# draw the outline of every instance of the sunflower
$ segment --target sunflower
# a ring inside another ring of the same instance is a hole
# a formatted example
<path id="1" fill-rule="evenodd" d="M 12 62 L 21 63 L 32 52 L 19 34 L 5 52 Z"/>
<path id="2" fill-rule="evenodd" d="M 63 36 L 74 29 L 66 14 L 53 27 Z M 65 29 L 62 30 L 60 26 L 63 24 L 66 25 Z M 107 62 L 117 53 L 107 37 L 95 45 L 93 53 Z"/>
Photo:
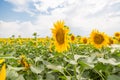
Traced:
<path id="1" fill-rule="evenodd" d="M 118 39 L 118 43 L 120 43 L 120 36 Z"/>
<path id="2" fill-rule="evenodd" d="M 120 32 L 115 32 L 114 35 L 115 40 L 116 38 L 117 43 L 120 43 Z"/>
<path id="3" fill-rule="evenodd" d="M 114 39 L 111 37 L 109 37 L 109 41 L 108 44 L 110 45 L 114 44 Z"/>
<path id="4" fill-rule="evenodd" d="M 69 46 L 68 41 L 68 35 L 69 29 L 64 26 L 64 21 L 58 21 L 54 24 L 54 28 L 52 30 L 53 37 L 55 48 L 56 51 L 61 52 L 66 51 L 67 50 Z"/>
<path id="5" fill-rule="evenodd" d="M 81 43 L 86 44 L 88 43 L 88 38 L 86 37 L 82 37 L 81 39 Z"/>
<path id="6" fill-rule="evenodd" d="M 90 43 L 96 47 L 96 48 L 100 48 L 104 46 L 108 46 L 107 45 L 109 41 L 108 36 L 102 32 L 100 32 L 97 30 L 93 30 L 90 35 Z"/>
<path id="7" fill-rule="evenodd" d="M 120 32 L 115 32 L 114 35 L 116 38 L 120 37 Z"/>
<path id="8" fill-rule="evenodd" d="M 75 43 L 76 38 L 74 34 L 71 34 L 70 37 L 70 41 L 73 43 Z"/>
<path id="9" fill-rule="evenodd" d="M 21 55 L 20 58 L 22 59 L 18 62 L 20 62 L 20 64 L 23 64 L 21 65 L 25 67 L 25 69 L 29 69 L 30 67 L 30 65 L 27 61 L 25 55 Z"/>

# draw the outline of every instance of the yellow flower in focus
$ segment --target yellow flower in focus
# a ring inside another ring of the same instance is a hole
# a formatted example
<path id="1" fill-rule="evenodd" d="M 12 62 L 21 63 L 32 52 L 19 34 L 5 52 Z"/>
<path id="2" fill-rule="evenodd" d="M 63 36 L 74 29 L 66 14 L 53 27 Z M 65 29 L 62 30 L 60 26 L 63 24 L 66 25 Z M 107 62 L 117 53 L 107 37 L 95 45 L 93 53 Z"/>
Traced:
<path id="1" fill-rule="evenodd" d="M 93 30 L 90 35 L 90 43 L 96 47 L 96 48 L 100 48 L 104 46 L 108 46 L 107 45 L 109 41 L 108 36 L 102 32 L 100 32 L 97 30 Z"/>
<path id="2" fill-rule="evenodd" d="M 60 52 L 67 51 L 68 47 L 69 47 L 68 40 L 68 35 L 69 29 L 65 27 L 64 26 L 64 21 L 58 21 L 54 24 L 54 28 L 52 30 L 53 37 L 55 48 L 56 51 Z"/>

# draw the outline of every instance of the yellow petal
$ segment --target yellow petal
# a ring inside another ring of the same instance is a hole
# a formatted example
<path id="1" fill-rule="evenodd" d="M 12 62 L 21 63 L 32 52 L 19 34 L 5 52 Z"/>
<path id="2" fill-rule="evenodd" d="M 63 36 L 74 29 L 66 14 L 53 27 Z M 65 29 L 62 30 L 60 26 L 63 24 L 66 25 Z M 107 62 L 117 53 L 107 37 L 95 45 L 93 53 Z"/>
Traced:
<path id="1" fill-rule="evenodd" d="M 0 64 L 2 64 L 5 60 L 6 59 L 0 59 Z"/>
<path id="2" fill-rule="evenodd" d="M 6 80 L 6 66 L 5 63 L 2 67 L 2 68 L 0 72 L 0 80 Z"/>

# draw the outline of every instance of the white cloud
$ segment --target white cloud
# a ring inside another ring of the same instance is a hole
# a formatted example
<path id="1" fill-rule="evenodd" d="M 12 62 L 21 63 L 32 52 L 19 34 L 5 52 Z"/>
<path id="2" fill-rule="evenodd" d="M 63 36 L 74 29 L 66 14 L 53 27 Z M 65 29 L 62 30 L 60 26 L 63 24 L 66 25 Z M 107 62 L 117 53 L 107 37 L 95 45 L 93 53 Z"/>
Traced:
<path id="1" fill-rule="evenodd" d="M 109 1 L 111 3 L 115 1 L 109 0 L 99 0 L 101 1 L 95 0 L 84 0 L 82 4 L 79 5 L 79 3 L 82 1 L 78 0 L 81 1 L 74 6 L 75 7 L 70 8 L 68 12 L 66 12 L 67 18 L 66 16 L 66 21 L 68 25 L 70 25 L 72 29 L 75 28 L 79 29 L 80 31 L 77 30 L 71 31 L 77 34 L 84 35 L 90 35 L 88 34 L 92 31 L 91 30 L 95 28 L 101 30 L 99 31 L 103 31 L 110 35 L 111 35 L 116 31 L 120 31 L 120 26 L 119 28 L 120 24 L 119 24 L 120 22 L 120 16 L 115 17 L 115 15 L 119 15 L 118 14 L 120 15 L 119 11 L 120 11 L 120 10 L 118 11 L 115 12 L 114 9 L 114 5 L 113 7 L 112 5 L 113 8 L 109 9 L 109 7 L 112 7 L 109 5 Z M 114 17 L 109 17 L 112 15 Z M 98 15 L 100 16 L 95 16 Z M 92 1 L 94 2 L 91 2 Z"/>
<path id="2" fill-rule="evenodd" d="M 50 36 L 51 29 L 50 31 L 50 29 L 52 25 L 50 19 L 48 19 L 48 17 L 44 17 L 45 19 L 44 18 L 44 21 L 43 21 L 42 19 L 35 23 L 29 22 L 30 21 L 26 22 L 18 22 L 20 21 L 10 22 L 0 21 L 0 37 L 12 37 L 10 36 L 15 35 L 17 38 L 19 34 L 20 35 L 23 37 L 32 37 L 32 34 L 35 32 L 37 32 L 40 38 L 41 37 Z M 48 21 L 44 22 L 45 21 L 46 19 Z"/>
<path id="3" fill-rule="evenodd" d="M 6 37 L 10 36 L 14 34 L 18 34 L 20 32 L 18 31 L 19 25 L 15 23 L 17 22 L 8 22 L 0 21 L 0 36 L 2 37 Z M 10 34 L 10 35 L 9 36 L 9 34 Z"/>
<path id="4" fill-rule="evenodd" d="M 48 13 L 52 13 L 50 15 L 40 14 L 35 15 L 36 19 L 35 18 L 34 23 L 29 21 L 27 22 L 7 22 L 1 21 L 0 29 L 0 33 L 4 33 L 4 31 L 8 33 L 7 34 L 11 33 L 12 34 L 22 34 L 22 36 L 32 36 L 30 35 L 34 32 L 39 32 L 37 33 L 41 36 L 50 36 L 51 34 L 51 30 L 49 29 L 53 27 L 53 22 L 55 22 L 58 20 L 65 20 L 66 25 L 70 26 L 71 32 L 77 34 L 85 36 L 84 35 L 88 36 L 90 34 L 91 30 L 95 28 L 105 32 L 110 35 L 111 35 L 116 31 L 120 31 L 120 10 L 119 11 L 120 6 L 114 6 L 116 5 L 120 5 L 120 0 L 15 0 L 17 1 L 11 0 L 5 0 L 15 5 L 18 8 L 14 8 L 14 10 L 18 11 L 25 12 L 25 11 L 31 15 L 32 13 L 33 15 L 36 13 L 33 11 L 29 8 L 31 2 L 35 10 L 35 11 Z M 6 31 L 7 27 L 10 30 Z M 20 7 L 21 6 L 23 7 Z"/>
<path id="5" fill-rule="evenodd" d="M 66 0 L 34 0 L 34 5 L 38 11 L 43 11 L 47 12 L 48 8 L 55 8 L 61 5 L 64 5 L 62 3 Z"/>
<path id="6" fill-rule="evenodd" d="M 35 32 L 34 26 L 33 26 L 31 22 L 24 22 L 22 23 L 17 21 L 13 22 L 8 22 L 0 21 L 0 36 L 3 37 L 9 37 L 13 35 L 17 36 L 20 35 L 24 36 L 25 38 L 25 36 L 28 37 L 26 36 L 30 37 L 31 36 L 33 32 Z M 31 32 L 32 32 L 32 33 L 31 34 Z"/>

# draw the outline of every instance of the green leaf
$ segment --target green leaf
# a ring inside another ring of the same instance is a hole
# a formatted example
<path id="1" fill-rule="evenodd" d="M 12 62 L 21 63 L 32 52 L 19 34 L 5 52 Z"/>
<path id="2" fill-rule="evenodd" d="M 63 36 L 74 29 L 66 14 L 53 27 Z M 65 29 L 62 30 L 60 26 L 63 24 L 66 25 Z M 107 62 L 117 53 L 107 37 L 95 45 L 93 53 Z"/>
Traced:
<path id="1" fill-rule="evenodd" d="M 112 65 L 108 64 L 104 64 L 99 62 L 99 63 L 96 64 L 94 68 L 98 71 L 106 72 L 104 73 L 105 75 L 105 73 L 109 75 L 112 71 L 113 69 Z"/>
<path id="2" fill-rule="evenodd" d="M 89 57 L 84 55 L 79 55 L 75 54 L 74 57 L 75 61 L 76 61 L 80 58 L 84 58 Z"/>
<path id="3" fill-rule="evenodd" d="M 32 65 L 31 67 L 30 65 L 30 68 L 32 72 L 37 74 L 41 73 L 44 69 L 44 66 L 36 66 Z"/>
<path id="4" fill-rule="evenodd" d="M 89 64 L 82 61 L 81 61 L 78 63 L 82 66 L 80 67 L 89 68 L 93 68 L 95 66 L 90 64 Z"/>
<path id="5" fill-rule="evenodd" d="M 17 80 L 15 79 L 19 76 L 17 72 L 13 70 L 7 70 L 7 79 L 13 80 Z"/>
<path id="6" fill-rule="evenodd" d="M 73 65 L 76 65 L 77 63 L 77 61 L 76 60 L 68 59 L 64 58 L 65 61 Z"/>
<path id="7" fill-rule="evenodd" d="M 62 72 L 63 72 L 63 67 L 59 65 L 58 66 L 51 64 L 47 65 L 46 65 L 48 69 L 51 69 L 56 70 Z"/>
<path id="8" fill-rule="evenodd" d="M 46 80 L 55 80 L 55 76 L 51 74 L 47 74 L 46 76 Z"/>
<path id="9" fill-rule="evenodd" d="M 69 63 L 75 65 L 78 63 L 74 60 L 69 60 Z"/>
<path id="10" fill-rule="evenodd" d="M 19 58 L 14 57 L 10 55 L 0 55 L 0 58 L 9 59 L 13 59 L 18 60 Z"/>
<path id="11" fill-rule="evenodd" d="M 113 65 L 119 65 L 120 63 L 120 62 L 116 62 L 116 59 L 114 58 L 105 59 L 103 58 L 98 58 L 98 61 L 103 63 L 107 63 Z"/>
<path id="12" fill-rule="evenodd" d="M 115 75 L 109 75 L 107 79 L 108 80 L 120 80 L 120 77 Z"/>
<path id="13" fill-rule="evenodd" d="M 7 65 L 10 70 L 19 71 L 25 69 L 24 67 L 13 67 L 9 65 Z"/>
<path id="14" fill-rule="evenodd" d="M 24 75 L 19 75 L 19 77 L 15 79 L 18 80 L 25 80 L 23 76 Z"/>
<path id="15" fill-rule="evenodd" d="M 41 57 L 36 57 L 34 60 L 36 61 L 34 62 L 43 61 L 42 57 L 40 56 Z"/>

